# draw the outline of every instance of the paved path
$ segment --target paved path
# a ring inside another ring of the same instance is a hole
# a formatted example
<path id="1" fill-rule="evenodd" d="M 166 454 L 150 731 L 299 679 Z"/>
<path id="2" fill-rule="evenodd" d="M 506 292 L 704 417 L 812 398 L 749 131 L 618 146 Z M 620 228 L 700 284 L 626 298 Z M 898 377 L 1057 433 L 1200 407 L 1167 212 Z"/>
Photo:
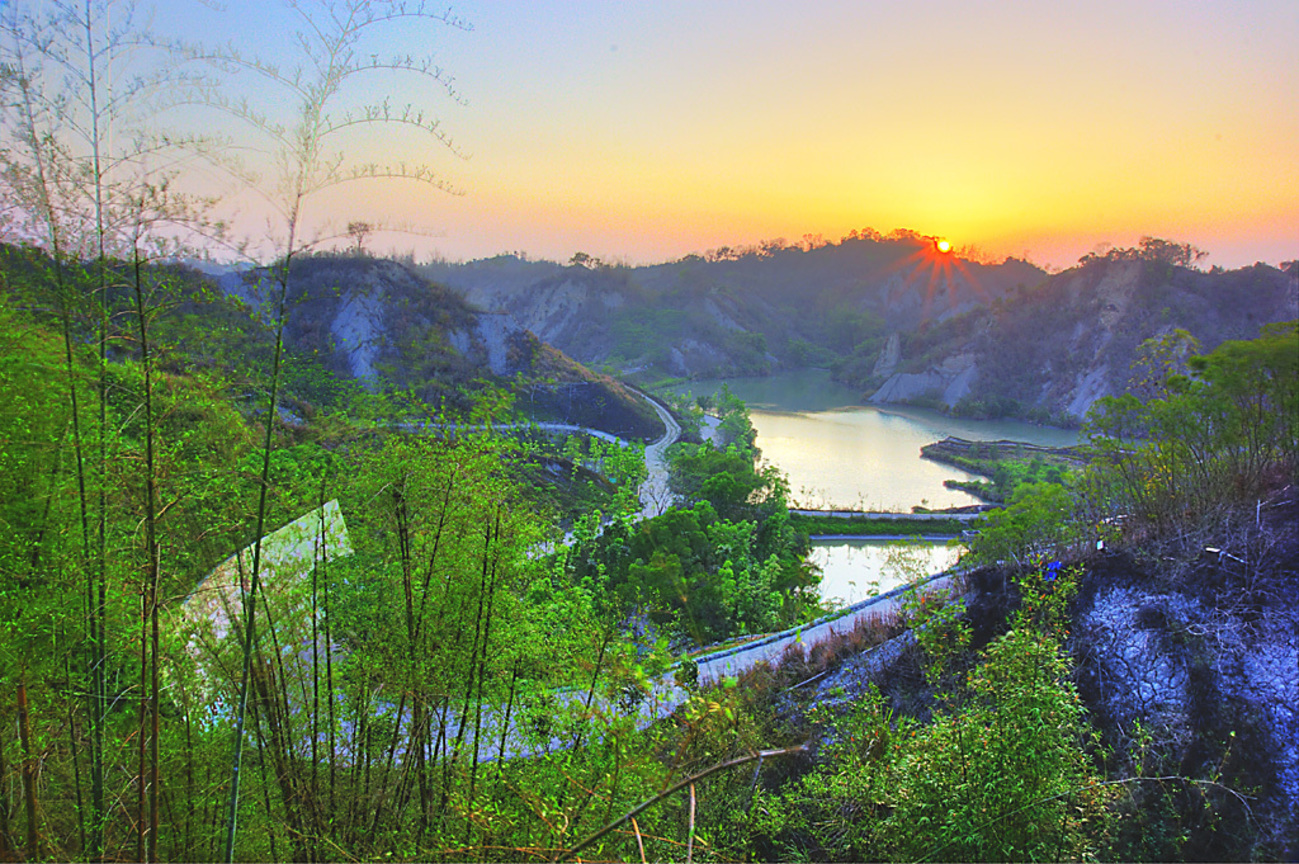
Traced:
<path id="1" fill-rule="evenodd" d="M 786 650 L 792 645 L 799 644 L 808 649 L 837 635 L 846 635 L 852 632 L 859 623 L 875 618 L 885 618 L 900 613 L 905 594 L 913 588 L 907 584 L 880 596 L 861 601 L 840 612 L 794 628 L 760 637 L 735 647 L 694 658 L 699 670 L 699 684 L 715 684 L 728 677 L 735 677 L 751 669 L 760 662 L 777 665 Z M 950 577 L 945 573 L 931 577 L 919 585 L 919 590 L 926 592 L 941 590 L 950 586 Z"/>
<path id="2" fill-rule="evenodd" d="M 670 491 L 666 451 L 681 436 L 681 428 L 669 411 L 655 400 L 647 396 L 645 398 L 658 414 L 665 426 L 665 433 L 661 438 L 646 447 L 645 458 L 647 478 L 641 486 L 639 492 L 642 506 L 641 519 L 648 519 L 663 514 L 673 502 L 673 497 Z"/>
<path id="3" fill-rule="evenodd" d="M 503 706 L 486 707 L 476 727 L 480 729 L 478 752 L 479 761 L 517 758 L 571 748 L 598 731 L 599 724 L 564 722 L 561 718 L 590 710 L 593 714 L 631 716 L 640 729 L 668 716 L 689 698 L 689 693 L 677 685 L 673 669 L 652 682 L 648 693 L 640 699 L 592 697 L 586 689 L 574 688 L 522 697 L 507 716 Z M 908 587 L 901 587 L 887 594 L 859 602 L 835 614 L 781 632 L 757 636 L 739 645 L 706 651 L 690 659 L 696 664 L 698 684 L 711 685 L 742 674 L 762 662 L 777 665 L 790 645 L 801 644 L 806 651 L 819 642 L 852 632 L 859 622 L 898 613 Z M 307 514 L 264 539 L 265 584 L 268 591 L 282 590 L 305 575 L 319 558 L 329 560 L 352 553 L 338 503 L 332 500 L 322 509 Z M 197 589 L 184 607 L 184 618 L 207 634 L 205 639 L 196 631 L 190 646 L 201 666 L 207 661 L 199 644 L 214 645 L 229 628 L 229 619 L 237 614 L 239 594 L 234 555 Z M 397 705 L 381 701 L 375 708 L 376 714 L 409 723 L 409 710 L 396 719 Z M 942 573 L 920 584 L 921 590 L 936 590 L 947 586 L 950 577 Z M 458 758 L 471 759 L 475 735 L 467 729 Z M 307 661 L 301 645 L 291 648 L 288 663 Z M 458 719 L 448 718 L 450 739 L 458 737 Z M 677 432 L 670 431 L 657 444 L 665 448 Z M 344 740 L 353 733 L 348 722 L 343 722 Z M 322 545 L 316 540 L 323 529 L 329 541 Z M 345 747 L 340 755 L 345 761 L 351 757 Z"/>
<path id="4" fill-rule="evenodd" d="M 688 700 L 690 693 L 675 682 L 675 667 L 651 683 L 648 694 L 633 703 L 625 699 L 612 699 L 578 688 L 521 697 L 512 710 L 504 736 L 501 732 L 505 712 L 497 706 L 485 711 L 481 723 L 481 743 L 478 749 L 478 761 L 520 758 L 568 749 L 587 740 L 599 727 L 580 723 L 576 728 L 559 719 L 588 706 L 592 715 L 603 716 L 617 715 L 634 717 L 638 729 L 667 717 Z M 715 685 L 753 669 L 759 662 L 777 666 L 789 647 L 798 643 L 807 651 L 820 642 L 851 633 L 860 622 L 900 613 L 905 594 L 913 586 L 902 586 L 882 596 L 867 599 L 830 616 L 780 632 L 758 636 L 742 644 L 706 652 L 691 658 L 697 667 L 700 686 Z M 941 573 L 919 584 L 919 589 L 928 592 L 950 587 L 950 577 Z M 474 750 L 472 730 L 461 744 L 461 760 Z M 457 726 L 453 723 L 449 736 L 456 737 Z M 396 710 L 389 704 L 388 714 Z"/>
<path id="5" fill-rule="evenodd" d="M 669 411 L 654 398 L 641 394 L 658 415 L 665 428 L 663 436 L 645 447 L 646 480 L 639 487 L 639 496 L 642 508 L 637 519 L 650 519 L 667 511 L 674 501 L 669 485 L 666 451 L 681 435 L 681 427 Z M 493 424 L 490 428 L 494 430 L 524 430 L 533 429 L 571 433 L 583 433 L 623 447 L 630 446 L 631 442 L 608 432 L 590 427 L 564 423 L 544 422 L 540 423 L 521 423 Z M 479 432 L 489 428 L 484 425 L 437 424 L 426 422 L 400 424 L 404 428 L 414 430 L 434 429 L 453 432 Z"/>
<path id="6" fill-rule="evenodd" d="M 873 541 L 890 542 L 909 541 L 938 543 L 960 538 L 962 535 L 952 534 L 931 534 L 909 535 L 899 534 L 865 535 L 823 534 L 811 534 L 808 539 L 814 541 Z"/>
<path id="7" fill-rule="evenodd" d="M 532 430 L 555 431 L 571 433 L 583 433 L 623 447 L 629 446 L 630 442 L 611 433 L 589 427 L 571 424 L 551 422 L 503 423 L 463 425 L 452 423 L 434 423 L 426 421 L 397 424 L 402 429 L 423 431 L 428 430 L 448 431 L 454 434 L 458 432 L 481 432 L 487 430 Z"/>

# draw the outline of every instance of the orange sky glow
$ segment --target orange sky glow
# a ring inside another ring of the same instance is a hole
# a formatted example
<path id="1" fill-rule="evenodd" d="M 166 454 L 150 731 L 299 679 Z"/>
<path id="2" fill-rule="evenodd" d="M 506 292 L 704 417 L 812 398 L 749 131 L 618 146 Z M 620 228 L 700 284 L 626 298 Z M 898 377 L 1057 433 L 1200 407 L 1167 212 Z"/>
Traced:
<path id="1" fill-rule="evenodd" d="M 377 244 L 460 261 L 512 250 L 563 261 L 579 250 L 612 261 L 649 264 L 716 247 L 819 234 L 834 241 L 855 229 L 909 228 L 996 259 L 1010 255 L 1065 267 L 1102 244 L 1133 245 L 1145 234 L 1192 243 L 1212 253 L 1205 263 L 1232 266 L 1299 258 L 1299 4 L 1289 0 L 1239 0 L 1233 3 L 1118 0 L 1075 2 L 814 2 L 797 6 L 772 2 L 471 2 L 453 7 L 474 29 L 387 33 L 396 50 L 431 51 L 454 74 L 465 105 L 416 91 L 440 117 L 468 158 L 397 136 L 353 138 L 348 148 L 431 163 L 465 194 L 458 196 L 390 184 L 321 197 L 315 218 L 340 223 L 360 218 L 419 227 L 425 234 L 387 234 Z M 274 27 L 253 46 L 274 52 Z"/>

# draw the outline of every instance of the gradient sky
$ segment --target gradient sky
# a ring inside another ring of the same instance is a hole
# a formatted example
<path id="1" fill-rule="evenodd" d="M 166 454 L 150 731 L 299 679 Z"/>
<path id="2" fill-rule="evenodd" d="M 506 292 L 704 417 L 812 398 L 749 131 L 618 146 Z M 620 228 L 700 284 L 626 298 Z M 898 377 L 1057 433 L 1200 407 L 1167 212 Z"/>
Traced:
<path id="1" fill-rule="evenodd" d="M 562 260 L 579 250 L 610 260 L 648 264 L 715 247 L 818 234 L 834 240 L 856 228 L 909 228 L 998 256 L 1025 256 L 1040 264 L 1067 266 L 1100 244 L 1131 245 L 1146 234 L 1192 243 L 1212 253 L 1206 262 L 1229 267 L 1299 258 L 1299 2 L 1288 0 L 1018 2 L 967 0 L 875 0 L 871 2 L 471 2 L 452 7 L 473 29 L 386 27 L 369 46 L 378 53 L 432 51 L 454 77 L 464 105 L 434 90 L 388 81 L 396 103 L 413 100 L 432 109 L 468 157 L 463 160 L 393 132 L 347 142 L 349 157 L 427 161 L 465 193 L 461 196 L 394 185 L 357 187 L 320 197 L 313 216 L 408 223 L 435 232 L 433 237 L 391 235 L 375 244 L 465 260 L 511 250 Z M 283 10 L 269 0 L 230 0 L 224 13 L 193 5 L 184 24 L 210 40 L 223 34 L 268 55 L 292 56 Z"/>

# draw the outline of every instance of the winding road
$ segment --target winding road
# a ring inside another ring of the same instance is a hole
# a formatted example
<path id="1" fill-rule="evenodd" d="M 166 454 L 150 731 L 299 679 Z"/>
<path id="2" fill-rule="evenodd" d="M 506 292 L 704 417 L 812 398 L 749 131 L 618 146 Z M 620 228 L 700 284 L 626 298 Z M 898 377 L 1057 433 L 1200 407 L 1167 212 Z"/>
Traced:
<path id="1" fill-rule="evenodd" d="M 642 507 L 640 519 L 648 519 L 663 514 L 674 501 L 670 490 L 666 452 L 668 448 L 679 439 L 682 429 L 666 408 L 652 398 L 643 396 L 654 409 L 664 424 L 665 432 L 661 438 L 645 447 L 645 457 L 647 478 L 640 487 L 639 494 Z"/>
<path id="2" fill-rule="evenodd" d="M 646 395 L 640 394 L 655 411 L 664 425 L 665 431 L 662 437 L 646 446 L 644 456 L 648 476 L 639 489 L 639 497 L 642 507 L 638 519 L 648 519 L 662 514 L 673 504 L 673 498 L 669 484 L 669 474 L 666 456 L 667 449 L 680 438 L 682 429 L 670 412 L 656 400 Z M 630 442 L 611 433 L 590 427 L 556 422 L 493 424 L 490 428 L 496 430 L 533 429 L 567 433 L 581 433 L 624 447 L 630 446 Z M 448 430 L 453 434 L 457 432 L 478 432 L 489 428 L 481 424 L 468 426 L 421 422 L 400 424 L 401 428 L 412 430 Z"/>
<path id="3" fill-rule="evenodd" d="M 636 699 L 614 698 L 588 689 L 574 688 L 521 697 L 511 710 L 495 706 L 486 709 L 477 724 L 477 745 L 473 729 L 467 729 L 460 746 L 461 759 L 473 751 L 480 763 L 530 757 L 569 749 L 599 733 L 600 724 L 578 720 L 582 716 L 597 717 L 621 716 L 633 718 L 639 730 L 669 716 L 690 698 L 691 693 L 676 682 L 675 667 L 648 683 L 647 690 Z M 902 586 L 885 595 L 865 600 L 830 616 L 777 633 L 756 636 L 741 645 L 707 651 L 690 658 L 696 665 L 699 686 L 714 686 L 729 678 L 736 678 L 761 663 L 777 666 L 791 647 L 800 645 L 807 657 L 816 644 L 850 634 L 860 623 L 900 614 L 906 592 L 916 590 L 927 593 L 951 587 L 951 576 L 945 572 L 912 586 Z M 868 660 L 879 658 L 877 665 L 886 664 L 905 643 L 892 640 L 862 653 Z M 386 704 L 378 712 L 397 722 L 395 705 Z M 459 739 L 459 725 L 452 722 L 448 735 Z M 410 722 L 405 715 L 398 722 Z"/>

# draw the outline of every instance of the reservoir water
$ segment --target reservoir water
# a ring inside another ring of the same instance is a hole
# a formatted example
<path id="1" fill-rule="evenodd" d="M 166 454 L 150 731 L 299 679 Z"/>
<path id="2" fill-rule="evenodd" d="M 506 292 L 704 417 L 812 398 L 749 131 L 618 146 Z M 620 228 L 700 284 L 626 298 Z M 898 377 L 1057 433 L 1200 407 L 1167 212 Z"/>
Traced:
<path id="1" fill-rule="evenodd" d="M 823 575 L 819 593 L 824 601 L 846 606 L 875 595 L 885 593 L 918 577 L 941 572 L 956 564 L 962 550 L 939 543 L 833 539 L 815 541 L 809 558 L 820 567 Z"/>
<path id="2" fill-rule="evenodd" d="M 944 479 L 978 479 L 958 469 L 920 458 L 920 447 L 953 436 L 974 440 L 1015 440 L 1050 446 L 1066 446 L 1078 443 L 1078 432 L 1008 420 L 978 421 L 945 416 L 939 412 L 902 406 L 863 406 L 857 391 L 832 381 L 826 370 L 808 370 L 763 378 L 694 381 L 674 389 L 695 395 L 714 394 L 724 383 L 749 406 L 763 459 L 776 466 L 789 477 L 791 505 L 819 509 L 837 508 L 909 512 L 914 504 L 936 509 L 980 503 L 966 492 L 944 488 Z"/>
<path id="3" fill-rule="evenodd" d="M 789 479 L 792 506 L 820 509 L 837 508 L 909 512 L 913 505 L 941 508 L 980 503 L 963 491 L 944 488 L 944 479 L 979 479 L 958 469 L 921 458 L 920 447 L 951 436 L 974 440 L 1016 440 L 1048 446 L 1070 446 L 1078 443 L 1078 432 L 1007 420 L 979 421 L 949 417 L 935 411 L 899 406 L 864 406 L 857 391 L 832 381 L 827 370 L 809 370 L 764 378 L 694 381 L 673 389 L 696 396 L 715 393 L 724 383 L 748 405 L 763 459 L 779 468 Z M 955 563 L 960 551 L 939 543 L 894 543 L 854 540 L 814 541 L 811 559 L 823 569 L 822 596 L 828 602 L 850 604 L 876 593 L 883 593 L 917 575 L 940 572 Z"/>

